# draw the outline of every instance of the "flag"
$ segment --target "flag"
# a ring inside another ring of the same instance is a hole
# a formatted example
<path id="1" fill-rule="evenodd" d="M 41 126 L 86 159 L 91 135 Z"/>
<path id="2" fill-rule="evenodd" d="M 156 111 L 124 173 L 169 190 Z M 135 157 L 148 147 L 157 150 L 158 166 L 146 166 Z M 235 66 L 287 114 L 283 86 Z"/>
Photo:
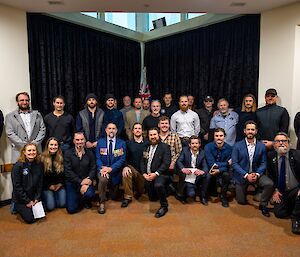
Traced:
<path id="1" fill-rule="evenodd" d="M 146 67 L 144 67 L 142 71 L 141 78 L 139 94 L 140 96 L 144 101 L 144 99 L 148 99 L 152 96 L 151 95 L 148 83 L 147 82 L 146 71 Z"/>

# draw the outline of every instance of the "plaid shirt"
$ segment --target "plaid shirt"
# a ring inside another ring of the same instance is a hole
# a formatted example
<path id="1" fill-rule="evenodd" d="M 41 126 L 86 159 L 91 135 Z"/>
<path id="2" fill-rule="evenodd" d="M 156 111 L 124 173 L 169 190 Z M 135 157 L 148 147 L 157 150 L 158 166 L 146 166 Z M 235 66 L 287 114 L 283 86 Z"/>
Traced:
<path id="1" fill-rule="evenodd" d="M 171 162 L 177 163 L 176 162 L 179 157 L 182 150 L 182 146 L 181 141 L 177 133 L 171 132 L 169 132 L 168 136 L 163 140 L 160 141 L 167 144 L 170 146 L 171 154 Z"/>

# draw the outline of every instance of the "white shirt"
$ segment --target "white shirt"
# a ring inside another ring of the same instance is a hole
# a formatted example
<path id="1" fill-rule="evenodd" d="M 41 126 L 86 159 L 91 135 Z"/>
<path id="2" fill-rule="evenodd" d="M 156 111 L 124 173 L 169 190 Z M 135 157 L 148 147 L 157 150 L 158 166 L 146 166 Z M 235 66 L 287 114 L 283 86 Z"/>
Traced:
<path id="1" fill-rule="evenodd" d="M 112 154 L 115 148 L 116 141 L 116 137 L 112 138 L 107 137 L 107 153 L 108 155 L 109 151 L 110 140 L 114 140 L 112 142 L 113 149 L 112 147 Z"/>
<path id="2" fill-rule="evenodd" d="M 154 155 L 158 145 L 157 144 L 155 145 L 150 145 L 149 152 L 149 156 L 147 164 L 147 172 L 148 174 L 152 173 L 151 170 L 151 166 L 153 158 Z"/>
<path id="3" fill-rule="evenodd" d="M 249 167 L 249 172 L 247 173 L 251 173 L 252 171 L 252 166 L 253 160 L 256 144 L 256 139 L 254 139 L 254 142 L 252 144 L 247 141 L 247 138 L 245 138 L 246 143 L 249 157 L 250 164 Z"/>
<path id="4" fill-rule="evenodd" d="M 199 153 L 199 151 L 194 154 L 193 153 L 191 150 L 191 164 L 192 168 L 196 168 L 197 157 Z"/>
<path id="5" fill-rule="evenodd" d="M 199 136 L 198 135 L 200 131 L 200 121 L 199 117 L 197 113 L 189 109 L 185 112 L 184 112 L 180 110 L 174 113 L 171 118 L 171 131 L 176 132 L 181 138 L 184 137 L 189 137 L 193 135 Z"/>
<path id="6" fill-rule="evenodd" d="M 22 119 L 25 126 L 25 129 L 28 136 L 28 140 L 30 138 L 31 134 L 31 127 L 30 123 L 31 119 L 30 114 L 29 112 L 23 113 L 24 112 L 20 112 L 20 115 Z"/>

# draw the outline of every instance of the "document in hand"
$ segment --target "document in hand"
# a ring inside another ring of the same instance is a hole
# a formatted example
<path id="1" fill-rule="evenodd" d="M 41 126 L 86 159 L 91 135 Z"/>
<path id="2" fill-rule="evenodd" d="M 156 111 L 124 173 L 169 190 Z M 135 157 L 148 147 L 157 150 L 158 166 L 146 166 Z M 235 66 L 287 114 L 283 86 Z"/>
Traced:
<path id="1" fill-rule="evenodd" d="M 195 168 L 190 168 L 190 170 L 192 173 L 193 174 L 186 175 L 185 178 L 185 182 L 192 183 L 190 184 L 195 184 L 196 176 L 194 173 L 197 169 Z"/>
<path id="2" fill-rule="evenodd" d="M 39 202 L 38 202 L 33 206 L 32 207 L 33 214 L 35 219 L 36 219 L 40 218 L 45 217 L 45 212 L 41 201 Z"/>

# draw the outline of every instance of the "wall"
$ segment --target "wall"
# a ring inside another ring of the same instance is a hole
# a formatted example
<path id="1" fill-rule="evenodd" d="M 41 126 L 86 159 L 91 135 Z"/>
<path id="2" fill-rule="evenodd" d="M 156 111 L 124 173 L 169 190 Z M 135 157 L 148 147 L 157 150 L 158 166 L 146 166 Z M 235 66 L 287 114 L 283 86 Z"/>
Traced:
<path id="1" fill-rule="evenodd" d="M 291 117 L 290 124 L 290 133 L 294 147 L 296 144 L 296 140 L 293 128 L 293 122 L 295 114 L 300 110 L 300 103 L 299 99 L 300 93 L 300 39 L 299 26 L 296 25 L 300 23 L 300 3 L 294 4 L 264 12 L 261 15 L 261 33 L 260 54 L 259 105 L 264 105 L 264 94 L 266 89 L 272 87 L 276 88 L 280 97 L 279 101 L 280 105 L 286 107 Z"/>
<path id="2" fill-rule="evenodd" d="M 0 107 L 4 115 L 16 108 L 15 96 L 17 92 L 24 91 L 30 91 L 29 76 L 28 51 L 27 38 L 26 12 L 16 9 L 0 5 L 0 79 Z M 10 173 L 0 173 L 0 201 L 11 198 L 11 192 L 12 188 L 11 183 Z M 6 163 L 10 163 L 10 147 L 5 132 L 4 132 L 1 138 L 0 145 L 0 164 Z"/>

